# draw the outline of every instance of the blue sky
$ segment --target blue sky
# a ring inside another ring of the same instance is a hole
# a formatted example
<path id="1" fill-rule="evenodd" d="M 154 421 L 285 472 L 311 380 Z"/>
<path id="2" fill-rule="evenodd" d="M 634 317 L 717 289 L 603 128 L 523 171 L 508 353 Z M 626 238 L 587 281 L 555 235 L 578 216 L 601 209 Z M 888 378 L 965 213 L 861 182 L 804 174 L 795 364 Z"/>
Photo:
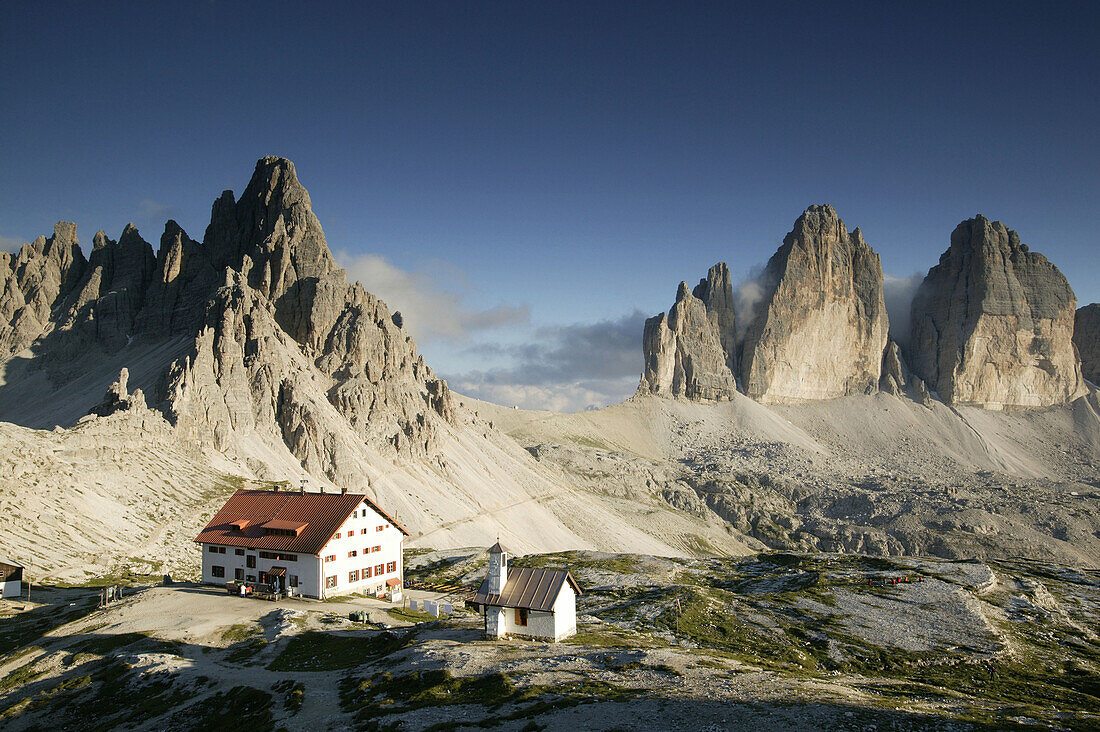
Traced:
<path id="1" fill-rule="evenodd" d="M 252 4 L 208 3 L 5 3 L 0 10 L 0 246 L 7 248 L 47 232 L 58 218 L 76 221 L 85 244 L 100 227 L 116 238 L 129 220 L 155 245 L 169 216 L 200 239 L 214 198 L 224 189 L 242 190 L 258 156 L 278 153 L 294 160 L 333 248 L 353 274 L 403 312 L 429 362 L 457 388 L 508 403 L 569 409 L 615 401 L 631 393 L 641 367 L 641 319 L 670 307 L 679 280 L 695 281 L 721 259 L 740 277 L 768 258 L 806 205 L 831 202 L 851 229 L 859 225 L 891 276 L 906 277 L 935 265 L 956 223 L 979 212 L 1003 221 L 1065 272 L 1082 303 L 1100 300 L 1098 248 L 1100 16 L 1095 3 L 896 4 L 577 3 Z"/>

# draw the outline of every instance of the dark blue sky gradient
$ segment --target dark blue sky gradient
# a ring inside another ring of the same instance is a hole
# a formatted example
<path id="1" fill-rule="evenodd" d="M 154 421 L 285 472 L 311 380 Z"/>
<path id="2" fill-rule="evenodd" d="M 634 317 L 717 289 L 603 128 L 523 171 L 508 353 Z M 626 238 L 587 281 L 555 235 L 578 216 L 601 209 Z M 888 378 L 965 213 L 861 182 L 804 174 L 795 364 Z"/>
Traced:
<path id="1" fill-rule="evenodd" d="M 808 204 L 831 202 L 851 229 L 859 225 L 891 275 L 908 275 L 934 265 L 958 222 L 979 212 L 1003 221 L 1066 272 L 1082 303 L 1100 300 L 1098 249 L 1100 18 L 1096 3 L 883 3 L 580 3 L 260 5 L 213 3 L 5 3 L 0 10 L 0 237 L 23 239 L 50 232 L 57 218 L 76 220 L 84 243 L 101 227 L 115 239 L 131 219 L 155 245 L 169 215 L 200 240 L 214 199 L 224 187 L 241 192 L 258 157 L 275 153 L 293 159 L 334 249 L 382 255 L 400 268 L 425 270 L 440 261 L 462 268 L 469 307 L 529 304 L 534 324 L 588 322 L 668 308 L 680 279 L 695 280 L 720 259 L 738 274 L 767 259 Z"/>

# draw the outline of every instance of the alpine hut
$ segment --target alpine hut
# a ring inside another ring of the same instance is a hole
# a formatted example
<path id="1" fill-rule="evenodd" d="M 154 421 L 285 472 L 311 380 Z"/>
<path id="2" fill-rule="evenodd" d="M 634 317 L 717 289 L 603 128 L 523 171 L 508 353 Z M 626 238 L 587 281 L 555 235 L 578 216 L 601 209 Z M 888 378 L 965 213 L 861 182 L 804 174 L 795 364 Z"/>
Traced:
<path id="1" fill-rule="evenodd" d="M 354 592 L 382 596 L 403 584 L 403 541 L 408 531 L 366 495 L 345 492 L 337 493 L 273 490 L 237 490 L 194 540 L 202 546 L 202 582 L 223 586 L 230 581 L 272 586 L 277 592 L 319 598 Z"/>

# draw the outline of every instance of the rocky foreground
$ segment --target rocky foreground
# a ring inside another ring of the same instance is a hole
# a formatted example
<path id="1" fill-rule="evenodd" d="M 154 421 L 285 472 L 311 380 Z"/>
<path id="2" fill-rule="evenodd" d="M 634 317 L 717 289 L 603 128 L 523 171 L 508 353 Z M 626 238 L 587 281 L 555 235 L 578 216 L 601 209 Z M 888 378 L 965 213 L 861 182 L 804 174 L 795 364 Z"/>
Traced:
<path id="1" fill-rule="evenodd" d="M 749 726 L 766 729 L 960 729 L 1095 728 L 1100 722 L 1100 575 L 1043 563 L 1013 561 L 959 562 L 776 552 L 745 559 L 682 559 L 580 552 L 518 558 L 516 563 L 569 568 L 581 582 L 579 635 L 561 644 L 481 640 L 479 616 L 463 613 L 443 622 L 367 600 L 283 603 L 277 606 L 188 585 L 139 589 L 115 606 L 97 610 L 91 589 L 38 589 L 37 609 L 6 617 L 0 653 L 0 718 L 5 728 L 170 729 L 229 725 L 258 729 L 652 729 L 655 718 L 668 729 L 720 729 Z M 484 551 L 421 552 L 408 563 L 414 580 L 474 585 L 484 573 Z M 348 608 L 368 608 L 370 624 L 348 622 Z"/>

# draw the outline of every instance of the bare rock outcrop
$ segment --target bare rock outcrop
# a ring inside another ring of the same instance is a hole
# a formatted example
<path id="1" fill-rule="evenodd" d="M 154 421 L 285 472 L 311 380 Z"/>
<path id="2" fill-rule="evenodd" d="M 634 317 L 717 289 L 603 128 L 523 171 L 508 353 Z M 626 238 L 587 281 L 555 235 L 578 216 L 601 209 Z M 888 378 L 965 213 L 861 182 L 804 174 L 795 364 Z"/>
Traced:
<path id="1" fill-rule="evenodd" d="M 142 390 L 136 389 L 132 394 L 128 392 L 128 382 L 129 374 L 127 369 L 123 368 L 120 372 L 118 380 L 109 387 L 101 403 L 92 409 L 90 413 L 102 417 L 109 416 L 121 411 L 147 409 L 147 405 Z"/>
<path id="2" fill-rule="evenodd" d="M 1083 377 L 1095 385 L 1100 385 L 1100 303 L 1093 303 L 1076 310 L 1073 335 L 1073 341 L 1079 352 Z"/>
<path id="3" fill-rule="evenodd" d="M 159 353 L 164 365 L 143 363 L 140 371 L 153 403 L 179 431 L 199 443 L 230 451 L 244 439 L 255 439 L 277 451 L 281 443 L 304 467 L 349 485 L 367 473 L 361 458 L 352 456 L 365 445 L 388 454 L 422 455 L 431 449 L 440 425 L 457 420 L 448 388 L 423 361 L 400 319 L 358 283 L 349 285 L 331 253 L 306 191 L 289 159 L 263 157 L 239 200 L 228 190 L 215 201 L 203 242 L 195 242 L 173 221 L 167 222 L 156 255 L 131 224 L 115 242 L 99 231 L 89 261 L 84 261 L 72 224 L 59 223 L 52 238 L 41 237 L 15 256 L 0 255 L 0 315 L 4 315 L 0 344 L 8 356 L 32 346 L 35 364 L 60 389 L 87 373 L 81 365 L 123 360 L 126 353 Z M 126 368 L 101 403 L 83 407 L 96 414 L 109 414 L 137 403 L 128 391 Z"/>
<path id="4" fill-rule="evenodd" d="M 5 359 L 29 347 L 47 328 L 55 311 L 77 286 L 84 274 L 88 264 L 79 246 L 75 223 L 57 222 L 52 237 L 39 236 L 34 242 L 26 244 L 15 254 L 0 252 L 0 359 Z"/>
<path id="5" fill-rule="evenodd" d="M 729 399 L 737 390 L 733 358 L 735 351 L 735 319 L 732 289 L 728 267 L 724 262 L 711 268 L 706 279 L 701 280 L 692 292 L 684 281 L 679 286 L 675 303 L 667 315 L 661 314 L 646 321 L 643 342 L 645 368 L 639 388 L 639 392 L 696 399 Z"/>
<path id="6" fill-rule="evenodd" d="M 977 405 L 992 409 L 1008 407 L 1041 407 L 1065 403 L 1084 392 L 1081 371 L 1072 340 L 1076 299 L 1068 282 L 1059 270 L 1043 256 L 1027 249 L 1016 232 L 981 215 L 961 223 L 952 233 L 950 246 L 923 281 L 912 303 L 912 326 L 909 352 L 912 369 L 948 403 Z"/>
<path id="7" fill-rule="evenodd" d="M 883 293 L 883 277 L 879 257 L 864 240 L 859 228 L 850 233 L 831 206 L 812 206 L 801 215 L 763 272 L 764 296 L 747 328 L 741 354 L 741 377 L 746 394 L 762 402 L 780 402 L 813 399 L 828 399 L 877 389 L 881 373 L 883 353 L 888 338 L 888 322 Z"/>
<path id="8" fill-rule="evenodd" d="M 77 331 L 67 344 L 71 351 L 95 342 L 105 349 L 114 350 L 123 346 L 135 335 L 138 316 L 144 304 L 147 290 L 152 279 L 155 261 L 151 246 L 143 240 L 133 223 L 126 225 L 118 242 L 109 239 L 103 231 L 98 231 L 93 240 L 93 249 L 84 274 L 73 298 L 67 304 L 67 312 L 58 319 L 60 327 Z"/>
<path id="9" fill-rule="evenodd" d="M 681 282 L 673 309 L 646 321 L 643 343 L 645 365 L 638 392 L 694 399 L 730 399 L 739 388 L 762 403 L 832 398 L 879 389 L 888 331 L 881 265 L 877 254 L 866 244 L 858 228 L 850 234 L 831 206 L 813 206 L 801 215 L 760 278 L 762 298 L 749 312 L 735 313 L 735 298 L 726 263 L 717 263 L 692 291 Z M 900 390 L 900 369 L 891 389 Z"/>

